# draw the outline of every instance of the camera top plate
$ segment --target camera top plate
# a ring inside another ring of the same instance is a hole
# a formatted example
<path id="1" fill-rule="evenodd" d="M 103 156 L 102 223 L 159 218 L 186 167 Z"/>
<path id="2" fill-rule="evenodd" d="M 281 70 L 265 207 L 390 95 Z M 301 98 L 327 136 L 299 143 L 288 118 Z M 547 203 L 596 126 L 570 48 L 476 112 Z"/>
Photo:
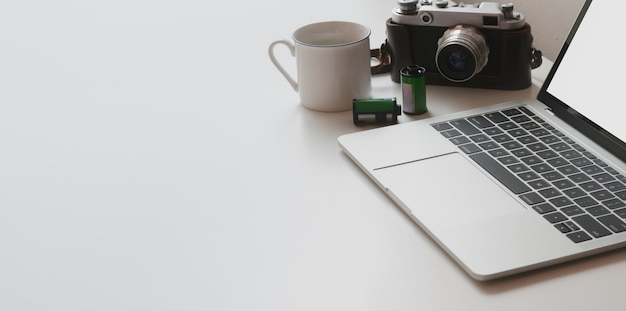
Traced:
<path id="1" fill-rule="evenodd" d="M 415 0 L 398 0 L 398 7 L 393 10 L 392 15 L 392 21 L 398 24 L 422 26 L 428 26 L 449 27 L 461 24 L 470 25 L 479 28 L 488 28 L 506 30 L 518 29 L 524 27 L 525 23 L 525 18 L 523 14 L 514 11 L 512 3 L 502 4 L 495 2 L 484 2 L 477 4 L 468 4 L 450 5 L 447 0 L 436 0 L 438 1 L 425 0 L 419 1 Z"/>

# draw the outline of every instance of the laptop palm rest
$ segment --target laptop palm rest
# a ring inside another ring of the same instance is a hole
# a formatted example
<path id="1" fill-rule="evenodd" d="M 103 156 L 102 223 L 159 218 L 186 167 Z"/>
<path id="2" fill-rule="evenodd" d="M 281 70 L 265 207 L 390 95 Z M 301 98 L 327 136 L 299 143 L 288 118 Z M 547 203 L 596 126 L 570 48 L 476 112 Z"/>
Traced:
<path id="1" fill-rule="evenodd" d="M 541 241 L 546 242 L 545 246 L 560 242 L 564 239 L 548 226 L 536 225 L 546 220 L 533 216 L 534 211 L 529 211 L 513 197 L 501 189 L 499 185 L 478 167 L 458 153 L 454 152 L 407 163 L 374 170 L 373 174 L 390 197 L 416 221 L 419 225 L 473 275 L 480 279 L 513 267 L 510 254 L 519 252 L 519 259 L 527 256 L 520 245 L 530 245 L 528 241 Z M 540 228 L 532 232 L 523 232 L 525 227 Z M 534 242 L 535 247 L 541 246 Z M 508 256 L 501 255 L 508 252 Z"/>
<path id="2" fill-rule="evenodd" d="M 476 174 L 479 169 L 458 153 L 455 152 L 403 164 L 375 170 L 374 173 L 385 188 L 389 189 L 401 202 L 403 206 L 410 206 L 414 209 L 409 211 L 420 218 L 425 217 L 441 220 L 451 226 L 455 226 L 466 223 L 468 219 L 475 218 L 479 221 L 486 218 L 492 218 L 517 212 L 524 207 L 500 189 L 498 185 L 485 174 Z M 416 202 L 406 202 L 412 199 Z"/>

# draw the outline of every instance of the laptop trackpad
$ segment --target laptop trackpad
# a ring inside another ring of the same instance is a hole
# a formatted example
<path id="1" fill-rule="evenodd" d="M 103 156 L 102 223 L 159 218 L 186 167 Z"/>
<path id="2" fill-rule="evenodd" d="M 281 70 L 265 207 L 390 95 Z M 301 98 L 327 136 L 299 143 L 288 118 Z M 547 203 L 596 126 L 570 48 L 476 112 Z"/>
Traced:
<path id="1" fill-rule="evenodd" d="M 465 227 L 472 224 L 483 223 L 508 215 L 523 212 L 525 208 L 511 196 L 495 181 L 471 162 L 458 153 L 452 153 L 390 167 L 375 170 L 374 173 L 392 198 L 426 227 Z"/>

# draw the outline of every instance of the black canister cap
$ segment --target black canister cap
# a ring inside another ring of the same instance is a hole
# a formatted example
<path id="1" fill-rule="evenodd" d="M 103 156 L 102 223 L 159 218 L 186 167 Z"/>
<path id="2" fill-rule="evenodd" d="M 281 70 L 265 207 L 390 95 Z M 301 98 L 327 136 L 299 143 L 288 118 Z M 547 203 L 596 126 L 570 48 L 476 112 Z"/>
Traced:
<path id="1" fill-rule="evenodd" d="M 409 65 L 402 69 L 401 70 L 400 72 L 402 76 L 412 77 L 416 77 L 424 75 L 426 71 L 425 68 L 417 65 Z"/>

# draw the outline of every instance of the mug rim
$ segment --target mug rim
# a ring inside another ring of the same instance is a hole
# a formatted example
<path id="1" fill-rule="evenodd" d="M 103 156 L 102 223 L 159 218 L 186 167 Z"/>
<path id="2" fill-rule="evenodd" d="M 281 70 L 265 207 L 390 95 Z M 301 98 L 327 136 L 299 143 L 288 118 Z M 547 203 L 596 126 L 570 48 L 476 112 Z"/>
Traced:
<path id="1" fill-rule="evenodd" d="M 313 47 L 333 47 L 346 46 L 358 43 L 368 39 L 371 34 L 371 29 L 364 25 L 357 23 L 345 21 L 326 21 L 322 22 L 319 22 L 306 25 L 299 28 L 293 33 L 292 37 L 295 42 L 301 45 Z M 358 29 L 359 33 L 357 39 L 352 40 L 344 42 L 331 44 L 318 44 L 307 42 L 301 38 L 297 38 L 305 35 L 301 33 L 313 28 L 329 27 L 330 26 L 344 26 L 354 27 L 350 30 L 354 30 Z"/>

